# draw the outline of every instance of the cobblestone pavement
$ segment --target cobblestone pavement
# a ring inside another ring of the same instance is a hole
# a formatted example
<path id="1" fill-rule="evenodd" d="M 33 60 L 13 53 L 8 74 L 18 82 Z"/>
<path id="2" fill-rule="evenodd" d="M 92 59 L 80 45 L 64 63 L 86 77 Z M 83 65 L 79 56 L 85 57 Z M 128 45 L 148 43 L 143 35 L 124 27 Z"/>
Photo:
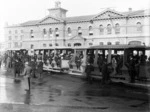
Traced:
<path id="1" fill-rule="evenodd" d="M 42 80 L 34 79 L 32 81 L 31 93 L 25 91 L 24 88 L 24 82 L 23 78 L 20 78 L 21 82 L 14 82 L 13 77 L 13 73 L 11 70 L 7 71 L 1 68 L 0 73 L 0 112 L 148 112 L 150 111 L 149 106 L 150 108 L 149 101 L 149 96 L 148 98 L 149 91 L 148 89 L 134 88 L 125 87 L 124 85 L 101 85 L 100 82 L 96 82 L 96 81 L 92 84 L 87 83 L 86 81 L 80 78 L 69 76 L 71 75 L 61 74 L 51 74 L 45 73 Z"/>

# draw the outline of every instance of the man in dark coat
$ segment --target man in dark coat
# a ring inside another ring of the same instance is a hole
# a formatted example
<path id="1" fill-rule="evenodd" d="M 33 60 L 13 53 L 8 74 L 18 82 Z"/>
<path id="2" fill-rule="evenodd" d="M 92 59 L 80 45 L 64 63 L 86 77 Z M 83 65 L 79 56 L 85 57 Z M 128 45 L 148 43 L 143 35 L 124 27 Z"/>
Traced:
<path id="1" fill-rule="evenodd" d="M 36 63 L 34 59 L 33 57 L 29 63 L 30 68 L 31 66 L 32 72 L 33 73 L 31 73 L 34 79 L 35 77 L 36 79 L 36 73 L 35 75 L 36 69 Z"/>
<path id="2" fill-rule="evenodd" d="M 129 60 L 126 64 L 127 68 L 128 68 L 128 72 L 130 77 L 130 82 L 133 83 L 135 82 L 135 78 L 136 72 L 135 65 L 136 63 L 134 59 L 133 60 L 133 56 L 129 56 Z"/>

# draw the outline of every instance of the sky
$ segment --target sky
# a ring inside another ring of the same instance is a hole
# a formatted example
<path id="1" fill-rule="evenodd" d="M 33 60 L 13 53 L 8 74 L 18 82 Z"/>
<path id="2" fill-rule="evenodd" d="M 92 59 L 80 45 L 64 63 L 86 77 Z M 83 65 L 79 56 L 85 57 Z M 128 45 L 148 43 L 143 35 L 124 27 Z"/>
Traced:
<path id="1" fill-rule="evenodd" d="M 9 26 L 10 25 L 17 24 L 31 20 L 38 20 L 44 18 L 48 13 L 47 9 L 52 8 L 54 8 L 56 0 L 0 0 L 0 42 L 4 42 L 4 27 L 7 22 Z M 132 8 L 132 10 L 149 9 L 150 9 L 150 0 L 59 0 L 61 3 L 61 7 L 68 10 L 67 15 L 67 17 L 74 16 L 89 15 L 93 14 L 97 14 L 106 9 L 107 8 L 115 9 L 117 11 L 128 11 L 128 8 Z"/>

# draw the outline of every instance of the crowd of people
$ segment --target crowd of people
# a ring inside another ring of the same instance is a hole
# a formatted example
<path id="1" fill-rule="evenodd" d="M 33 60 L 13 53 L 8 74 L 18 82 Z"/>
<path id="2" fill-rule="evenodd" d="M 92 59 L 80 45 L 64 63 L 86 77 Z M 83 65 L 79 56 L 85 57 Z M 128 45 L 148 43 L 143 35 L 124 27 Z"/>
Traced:
<path id="1" fill-rule="evenodd" d="M 71 51 L 62 53 L 63 52 L 57 51 L 58 52 L 53 51 L 44 53 L 44 56 L 42 53 L 31 55 L 33 56 L 28 55 L 27 51 L 20 51 L 16 52 L 7 52 L 3 55 L 0 55 L 0 67 L 3 62 L 4 64 L 4 65 L 7 70 L 8 71 L 13 68 L 14 72 L 14 77 L 16 81 L 18 77 L 23 74 L 24 75 L 28 74 L 29 77 L 42 79 L 43 67 L 43 66 L 60 67 L 61 67 L 61 63 L 62 59 L 69 60 L 68 63 L 70 69 L 74 69 L 74 63 L 77 70 L 81 70 L 85 71 L 87 77 L 87 81 L 91 83 L 92 83 L 92 81 L 91 72 L 94 71 L 94 68 L 95 54 L 89 52 L 86 56 L 86 58 L 84 57 L 83 52 L 77 52 L 75 56 Z M 111 56 L 111 62 L 108 63 L 108 55 L 106 56 L 102 54 L 98 54 L 97 62 L 98 68 L 100 73 L 102 73 L 102 82 L 103 84 L 111 82 L 110 81 L 110 74 L 117 75 L 122 75 L 123 59 L 123 55 L 121 55 L 115 54 Z M 142 56 L 140 56 L 132 54 L 130 55 L 129 55 L 125 64 L 128 69 L 128 71 L 131 81 L 130 79 L 131 84 L 135 82 L 135 78 L 139 78 L 140 66 L 141 63 L 147 60 L 146 56 L 140 55 Z M 148 58 L 149 60 L 150 62 L 150 58 Z"/>

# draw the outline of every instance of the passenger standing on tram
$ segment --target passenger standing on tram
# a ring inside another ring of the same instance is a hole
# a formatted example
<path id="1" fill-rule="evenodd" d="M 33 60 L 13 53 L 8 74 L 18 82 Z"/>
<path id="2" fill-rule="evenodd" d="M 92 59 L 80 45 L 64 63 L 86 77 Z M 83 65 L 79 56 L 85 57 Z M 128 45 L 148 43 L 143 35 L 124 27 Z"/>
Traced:
<path id="1" fill-rule="evenodd" d="M 37 72 L 39 75 L 39 79 L 43 78 L 42 77 L 43 69 L 43 64 L 42 59 L 39 59 L 37 63 Z"/>
<path id="2" fill-rule="evenodd" d="M 105 58 L 102 66 L 102 84 L 108 84 L 110 81 L 110 75 L 112 67 L 111 69 L 111 63 L 107 63 L 107 58 Z"/>
<path id="3" fill-rule="evenodd" d="M 91 73 L 93 68 L 91 67 L 93 67 L 91 61 L 91 56 L 89 55 L 87 55 L 87 62 L 85 70 L 86 76 L 87 81 L 91 84 L 92 84 L 93 80 L 91 76 Z"/>
<path id="4" fill-rule="evenodd" d="M 133 58 L 133 59 L 135 63 L 135 72 L 136 74 L 135 75 L 137 79 L 139 79 L 140 67 L 140 59 L 138 55 L 134 55 Z"/>
<path id="5" fill-rule="evenodd" d="M 76 64 L 77 70 L 80 70 L 80 58 L 78 53 L 75 58 L 75 62 Z"/>
<path id="6" fill-rule="evenodd" d="M 114 56 L 112 59 L 112 61 L 113 73 L 113 75 L 116 75 L 116 72 L 117 62 Z"/>
<path id="7" fill-rule="evenodd" d="M 132 55 L 130 55 L 129 58 L 128 63 L 127 61 L 126 65 L 128 69 L 128 71 L 130 78 L 130 82 L 133 83 L 135 82 L 136 69 L 135 68 L 135 60 L 134 60 Z"/>
<path id="8" fill-rule="evenodd" d="M 97 61 L 97 62 L 99 69 L 100 72 L 102 72 L 102 68 L 104 60 L 102 56 L 100 54 Z"/>

